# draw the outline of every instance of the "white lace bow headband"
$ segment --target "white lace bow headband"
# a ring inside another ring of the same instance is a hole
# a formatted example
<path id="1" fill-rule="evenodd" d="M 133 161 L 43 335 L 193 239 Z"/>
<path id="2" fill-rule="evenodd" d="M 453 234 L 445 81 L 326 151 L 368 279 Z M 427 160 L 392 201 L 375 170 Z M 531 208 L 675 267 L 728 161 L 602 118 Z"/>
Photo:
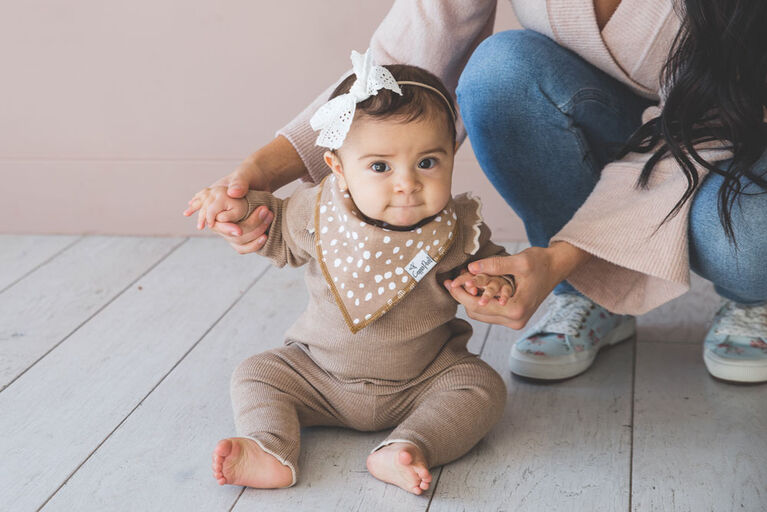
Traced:
<path id="1" fill-rule="evenodd" d="M 351 56 L 353 67 L 353 72 L 357 77 L 348 93 L 337 96 L 320 107 L 309 121 L 313 130 L 321 130 L 315 145 L 333 149 L 337 149 L 341 147 L 350 128 L 354 117 L 357 103 L 361 102 L 378 93 L 379 89 L 388 89 L 402 95 L 399 84 L 407 84 L 419 86 L 432 90 L 442 97 L 455 119 L 455 113 L 447 100 L 441 92 L 429 85 L 410 81 L 396 81 L 391 72 L 384 67 L 374 64 L 369 48 L 363 55 L 353 50 Z"/>

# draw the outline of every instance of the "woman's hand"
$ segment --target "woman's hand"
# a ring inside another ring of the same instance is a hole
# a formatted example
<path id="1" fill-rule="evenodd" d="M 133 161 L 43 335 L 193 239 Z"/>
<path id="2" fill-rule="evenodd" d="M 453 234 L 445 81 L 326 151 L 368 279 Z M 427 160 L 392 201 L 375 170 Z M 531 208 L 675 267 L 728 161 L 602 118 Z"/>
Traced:
<path id="1" fill-rule="evenodd" d="M 515 329 L 522 329 L 541 304 L 558 283 L 565 279 L 579 266 L 590 258 L 589 254 L 566 242 L 555 242 L 549 248 L 531 247 L 515 255 L 486 258 L 469 264 L 471 274 L 464 274 L 452 281 L 446 280 L 444 284 L 453 297 L 464 306 L 469 317 L 484 322 L 502 325 Z M 515 294 L 504 304 L 494 300 L 483 304 L 482 296 L 474 296 L 465 290 L 480 286 L 472 278 L 478 274 L 501 275 L 509 274 L 514 275 L 517 287 Z"/>
<path id="2" fill-rule="evenodd" d="M 279 136 L 254 153 L 239 165 L 232 173 L 217 180 L 211 187 L 222 186 L 227 187 L 227 196 L 234 198 L 243 198 L 250 189 L 272 192 L 306 174 L 306 168 L 292 144 L 284 136 Z M 226 222 L 215 222 L 211 229 L 220 235 L 240 254 L 244 254 L 256 251 L 262 248 L 267 239 L 266 232 L 275 216 L 263 205 L 254 210 L 248 218 L 238 223 Z M 192 198 L 189 202 L 190 207 L 182 214 L 191 215 L 195 210 L 193 204 L 196 198 Z"/>

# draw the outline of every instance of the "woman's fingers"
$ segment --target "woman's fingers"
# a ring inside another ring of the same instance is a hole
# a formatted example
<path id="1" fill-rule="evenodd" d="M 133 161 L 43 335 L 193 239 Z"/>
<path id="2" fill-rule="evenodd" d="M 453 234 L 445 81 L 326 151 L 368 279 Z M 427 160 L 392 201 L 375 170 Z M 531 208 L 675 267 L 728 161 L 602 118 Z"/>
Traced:
<path id="1" fill-rule="evenodd" d="M 474 276 L 470 273 L 467 272 L 462 274 L 457 277 L 451 282 L 451 286 L 454 288 L 462 287 L 471 294 L 476 295 L 478 290 L 474 281 Z"/>
<path id="2" fill-rule="evenodd" d="M 247 243 L 240 244 L 228 240 L 231 246 L 240 254 L 245 254 L 257 251 L 261 249 L 267 240 L 267 236 L 261 234 L 261 236 Z"/>
<path id="3" fill-rule="evenodd" d="M 225 222 L 218 219 L 218 216 L 212 229 L 217 233 L 227 238 L 227 241 L 231 243 L 230 237 L 240 237 L 242 234 L 242 229 L 238 224 L 230 222 Z"/>
<path id="4" fill-rule="evenodd" d="M 479 304 L 480 298 L 472 296 L 460 287 L 452 288 L 449 281 L 445 281 L 444 285 L 452 296 L 460 303 L 464 306 L 468 316 L 473 319 L 484 322 L 502 325 L 515 329 L 520 329 L 525 326 L 529 315 L 525 316 L 523 307 L 514 303 L 508 303 L 502 307 L 498 302 L 494 302 L 484 305 Z"/>
<path id="5" fill-rule="evenodd" d="M 267 238 L 265 235 L 273 219 L 273 214 L 264 206 L 260 206 L 246 219 L 237 224 L 216 222 L 212 229 L 224 237 L 227 241 L 238 253 L 243 254 L 259 250 L 263 247 Z"/>
<path id="6" fill-rule="evenodd" d="M 500 275 L 509 273 L 513 273 L 506 270 L 510 261 L 513 256 L 495 256 L 493 257 L 487 258 L 470 263 L 468 267 L 470 272 L 473 274 L 478 274 L 482 273 L 492 275 Z"/>
<path id="7" fill-rule="evenodd" d="M 496 256 L 476 261 L 469 264 L 469 271 L 473 274 L 478 274 L 482 273 L 494 276 L 508 275 L 525 276 L 529 274 L 540 258 L 541 252 L 546 250 L 544 248 L 532 247 L 514 255 L 504 256 Z"/>
<path id="8" fill-rule="evenodd" d="M 249 189 L 250 185 L 249 175 L 250 167 L 244 163 L 242 163 L 228 176 L 227 191 L 227 196 L 234 198 L 240 198 L 244 197 Z"/>

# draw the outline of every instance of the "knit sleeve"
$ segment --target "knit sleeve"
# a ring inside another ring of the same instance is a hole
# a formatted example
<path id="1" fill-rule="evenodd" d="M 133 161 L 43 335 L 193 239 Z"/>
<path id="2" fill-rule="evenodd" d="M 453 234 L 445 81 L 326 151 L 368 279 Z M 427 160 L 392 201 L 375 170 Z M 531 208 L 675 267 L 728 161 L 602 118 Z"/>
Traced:
<path id="1" fill-rule="evenodd" d="M 255 253 L 270 259 L 277 268 L 287 265 L 295 267 L 301 266 L 314 257 L 314 235 L 312 225 L 314 207 L 316 200 L 316 187 L 305 186 L 298 189 L 289 197 L 285 199 L 278 198 L 268 192 L 252 190 L 248 192 L 246 198 L 253 209 L 261 205 L 266 205 L 274 214 L 274 218 L 267 232 L 267 240 L 263 247 Z"/>
<path id="2" fill-rule="evenodd" d="M 640 155 L 632 153 L 622 160 L 611 163 L 605 167 L 595 188 L 573 217 L 549 242 L 565 241 L 591 254 L 592 258 L 567 277 L 568 282 L 591 299 L 614 313 L 639 315 L 647 312 L 689 291 L 688 220 L 692 199 L 688 200 L 677 214 L 660 227 L 663 220 L 681 198 L 687 187 L 687 180 L 672 157 L 663 158 L 653 170 L 647 190 L 636 186 L 645 162 L 652 153 Z M 730 151 L 712 149 L 699 151 L 707 161 L 718 161 L 731 157 Z M 705 168 L 698 166 L 699 184 L 708 173 Z"/>
<path id="3" fill-rule="evenodd" d="M 396 0 L 391 9 L 373 35 L 369 45 L 376 63 L 380 65 L 395 64 L 407 64 L 419 66 L 430 71 L 440 78 L 454 97 L 459 76 L 474 49 L 481 41 L 492 33 L 495 15 L 497 0 Z M 306 166 L 311 180 L 318 184 L 329 171 L 322 158 L 325 149 L 314 145 L 318 134 L 312 130 L 309 120 L 316 110 L 326 101 L 332 90 L 352 71 L 348 71 L 333 84 L 322 92 L 313 102 L 276 133 L 287 138 L 295 148 Z M 465 138 L 465 130 L 460 120 L 457 126 L 459 142 Z"/>
<path id="4" fill-rule="evenodd" d="M 491 241 L 492 232 L 488 225 L 484 223 L 481 213 L 481 202 L 479 198 L 467 193 L 462 193 L 454 198 L 457 213 L 460 220 L 460 234 L 456 243 L 462 244 L 462 248 L 465 258 L 461 265 L 451 270 L 450 279 L 457 277 L 471 262 L 494 256 L 507 256 L 508 254 L 505 248 Z"/>

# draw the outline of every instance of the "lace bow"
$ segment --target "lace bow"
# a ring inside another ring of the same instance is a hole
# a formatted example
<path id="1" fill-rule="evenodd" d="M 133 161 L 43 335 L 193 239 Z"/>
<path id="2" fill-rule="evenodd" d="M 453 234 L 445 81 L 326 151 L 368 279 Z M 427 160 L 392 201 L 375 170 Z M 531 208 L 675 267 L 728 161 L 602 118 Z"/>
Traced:
<path id="1" fill-rule="evenodd" d="M 401 95 L 401 90 L 392 74 L 385 67 L 374 65 L 369 48 L 363 55 L 353 50 L 351 56 L 353 71 L 357 78 L 348 93 L 336 97 L 320 107 L 310 120 L 311 127 L 315 130 L 321 130 L 316 142 L 316 145 L 334 149 L 340 148 L 350 128 L 355 112 L 357 103 L 363 101 L 376 94 L 383 88 L 388 89 Z"/>

